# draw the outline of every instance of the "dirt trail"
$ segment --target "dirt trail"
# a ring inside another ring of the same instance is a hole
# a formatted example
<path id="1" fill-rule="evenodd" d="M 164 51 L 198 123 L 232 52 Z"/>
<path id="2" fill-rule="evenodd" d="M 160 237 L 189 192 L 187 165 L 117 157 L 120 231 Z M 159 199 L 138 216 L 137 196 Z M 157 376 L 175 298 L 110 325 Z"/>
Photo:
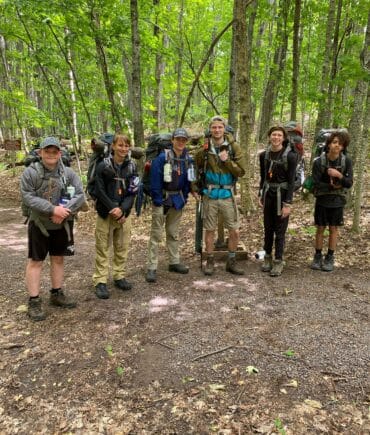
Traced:
<path id="1" fill-rule="evenodd" d="M 364 434 L 370 432 L 369 413 L 369 268 L 339 268 L 332 274 L 310 271 L 305 257 L 300 262 L 292 253 L 288 257 L 289 263 L 282 277 L 274 279 L 261 273 L 255 260 L 245 261 L 245 277 L 234 277 L 224 271 L 224 264 L 218 263 L 215 277 L 205 278 L 199 268 L 198 259 L 193 253 L 191 238 L 184 243 L 184 258 L 191 268 L 190 275 L 179 276 L 167 271 L 163 255 L 161 260 L 158 283 L 151 285 L 144 281 L 144 263 L 149 221 L 148 214 L 136 223 L 129 263 L 129 279 L 135 284 L 132 291 L 124 293 L 112 288 L 112 297 L 107 301 L 97 300 L 91 288 L 94 246 L 92 232 L 83 230 L 83 220 L 77 227 L 76 240 L 77 256 L 66 260 L 66 288 L 77 297 L 78 307 L 74 310 L 64 311 L 48 306 L 48 318 L 43 322 L 31 324 L 23 311 L 27 300 L 24 284 L 24 269 L 26 258 L 26 230 L 16 202 L 3 200 L 0 208 L 1 306 L 0 310 L 1 348 L 0 375 L 0 432 L 7 434 L 74 433 L 187 434 L 220 433 L 224 434 L 275 433 L 300 434 Z M 49 278 L 44 274 L 42 284 L 45 303 L 49 286 Z M 289 242 L 290 252 L 300 252 L 293 233 Z M 190 232 L 184 219 L 183 235 Z"/>

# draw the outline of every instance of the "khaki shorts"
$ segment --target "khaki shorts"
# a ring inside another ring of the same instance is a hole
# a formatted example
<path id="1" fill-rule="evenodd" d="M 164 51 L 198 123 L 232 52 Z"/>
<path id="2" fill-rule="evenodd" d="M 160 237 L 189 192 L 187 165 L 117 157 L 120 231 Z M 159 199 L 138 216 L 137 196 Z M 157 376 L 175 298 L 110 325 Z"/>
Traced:
<path id="1" fill-rule="evenodd" d="M 237 208 L 234 202 L 233 198 L 221 199 L 211 199 L 204 195 L 203 222 L 203 228 L 209 231 L 217 229 L 218 225 L 218 216 L 220 215 L 223 217 L 224 227 L 229 230 L 232 229 L 239 229 L 239 221 Z"/>

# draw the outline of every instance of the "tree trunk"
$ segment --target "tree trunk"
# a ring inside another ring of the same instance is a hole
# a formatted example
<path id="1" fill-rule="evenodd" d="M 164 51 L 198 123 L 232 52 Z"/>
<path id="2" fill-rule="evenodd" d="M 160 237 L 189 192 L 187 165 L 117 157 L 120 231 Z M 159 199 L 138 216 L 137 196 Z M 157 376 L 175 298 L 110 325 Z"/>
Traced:
<path id="1" fill-rule="evenodd" d="M 352 231 L 356 233 L 360 233 L 360 227 L 361 205 L 363 193 L 368 191 L 364 185 L 364 176 L 366 165 L 366 158 L 368 153 L 370 136 L 370 87 L 367 80 L 370 69 L 370 12 L 368 12 L 368 16 L 366 34 L 364 43 L 364 47 L 361 53 L 360 58 L 365 74 L 365 76 L 362 80 L 367 88 L 367 95 L 364 108 L 363 109 L 363 116 L 362 121 L 363 129 L 361 147 L 358 149 L 355 167 L 355 186 L 354 190 L 355 194 L 354 209 L 354 214 Z"/>
<path id="2" fill-rule="evenodd" d="M 292 83 L 292 91 L 291 102 L 290 119 L 298 121 L 297 113 L 298 91 L 299 70 L 300 58 L 300 48 L 299 44 L 300 38 L 300 27 L 301 5 L 301 0 L 295 0 L 294 20 L 293 29 L 293 60 Z"/>
<path id="3" fill-rule="evenodd" d="M 165 64 L 162 53 L 158 50 L 155 56 L 155 78 L 156 86 L 154 90 L 154 96 L 155 108 L 153 111 L 153 116 L 156 121 L 156 125 L 157 129 L 160 129 L 163 122 L 163 116 L 162 112 L 163 104 L 163 83 L 162 79 L 165 69 Z M 168 46 L 168 37 L 165 35 L 163 35 L 157 23 L 157 16 L 155 21 L 153 33 L 155 38 L 159 40 L 162 35 L 162 38 L 162 43 L 164 47 Z M 153 0 L 153 7 L 159 6 L 160 0 Z M 157 43 L 158 47 L 161 44 Z"/>
<path id="4" fill-rule="evenodd" d="M 134 109 L 132 115 L 133 119 L 134 137 L 134 142 L 136 146 L 144 146 L 144 135 L 142 111 L 141 82 L 140 46 L 140 37 L 138 25 L 138 7 L 137 0 L 130 0 L 131 20 L 132 57 L 132 70 L 133 102 Z"/>
<path id="5" fill-rule="evenodd" d="M 175 109 L 175 125 L 177 126 L 179 121 L 180 115 L 181 92 L 182 88 L 181 86 L 182 82 L 182 63 L 184 47 L 183 32 L 184 5 L 184 0 L 181 0 L 180 6 L 178 30 L 179 38 L 178 60 L 176 64 L 176 86 Z"/>
<path id="6" fill-rule="evenodd" d="M 228 122 L 234 129 L 236 133 L 238 130 L 238 113 L 237 100 L 238 96 L 237 91 L 237 78 L 236 74 L 237 66 L 236 62 L 237 60 L 237 41 L 236 43 L 237 35 L 237 22 L 235 19 L 232 26 L 232 33 L 231 52 L 230 56 L 229 79 L 229 89 L 228 112 Z M 233 16 L 235 17 L 237 13 L 237 3 L 238 2 L 234 1 L 233 12 Z"/>
<path id="7" fill-rule="evenodd" d="M 251 174 L 250 155 L 250 141 L 252 128 L 251 115 L 251 94 L 250 71 L 247 66 L 251 64 L 248 59 L 248 42 L 246 36 L 246 10 L 249 3 L 248 0 L 235 0 L 234 7 L 234 18 L 236 21 L 236 33 L 235 37 L 236 51 L 238 53 L 237 64 L 237 68 L 239 104 L 238 105 L 239 111 L 240 145 L 242 149 L 245 163 L 246 173 L 244 177 L 240 180 L 241 190 L 241 211 L 245 214 L 253 209 L 251 194 L 252 180 Z"/>
<path id="8" fill-rule="evenodd" d="M 89 112 L 86 105 L 85 100 L 80 88 L 74 69 L 72 62 L 69 60 L 67 51 L 65 50 L 60 42 L 58 37 L 54 30 L 50 20 L 46 20 L 46 23 L 54 37 L 61 52 L 65 60 L 68 65 L 73 76 L 74 81 L 76 88 L 81 100 L 81 103 L 84 109 L 87 118 L 90 131 L 93 134 L 94 130 Z"/>
<path id="9" fill-rule="evenodd" d="M 261 141 L 266 137 L 268 130 L 272 121 L 275 107 L 278 88 L 285 66 L 288 38 L 287 29 L 288 9 L 289 11 L 290 0 L 281 0 L 279 18 L 277 21 L 277 26 L 276 37 L 278 44 L 274 54 L 273 65 L 271 64 L 269 76 L 264 95 L 261 112 L 261 119 L 260 123 L 259 136 L 258 140 Z"/>
<path id="10" fill-rule="evenodd" d="M 3 66 L 4 74 L 4 80 L 5 88 L 10 94 L 12 91 L 12 80 L 10 76 L 10 71 L 6 55 L 6 45 L 5 38 L 0 34 L 0 46 L 1 58 Z M 9 111 L 14 115 L 19 132 L 22 136 L 24 146 L 27 147 L 27 138 L 24 133 L 18 114 L 17 110 L 13 107 L 9 105 Z"/>
<path id="11" fill-rule="evenodd" d="M 195 89 L 198 83 L 203 70 L 206 65 L 214 47 L 223 35 L 230 27 L 233 23 L 233 20 L 226 25 L 212 42 L 196 74 L 188 94 L 181 117 L 180 122 L 180 126 L 182 126 L 184 122 L 185 116 L 188 108 L 189 108 L 191 99 Z"/>
<path id="12" fill-rule="evenodd" d="M 330 72 L 330 63 L 332 59 L 332 40 L 333 30 L 335 27 L 335 12 L 336 0 L 330 0 L 329 7 L 326 31 L 324 55 L 322 67 L 320 89 L 318 101 L 318 113 L 315 131 L 315 138 L 320 129 L 330 127 L 330 111 L 331 109 L 328 105 L 327 97 Z"/>
<path id="13" fill-rule="evenodd" d="M 105 88 L 110 105 L 110 107 L 112 118 L 112 123 L 115 130 L 122 130 L 122 125 L 118 108 L 115 102 L 114 95 L 114 91 L 113 84 L 110 78 L 103 41 L 100 37 L 100 19 L 98 13 L 92 9 L 91 12 L 91 27 L 93 32 L 95 43 L 98 61 L 100 67 L 102 72 Z"/>

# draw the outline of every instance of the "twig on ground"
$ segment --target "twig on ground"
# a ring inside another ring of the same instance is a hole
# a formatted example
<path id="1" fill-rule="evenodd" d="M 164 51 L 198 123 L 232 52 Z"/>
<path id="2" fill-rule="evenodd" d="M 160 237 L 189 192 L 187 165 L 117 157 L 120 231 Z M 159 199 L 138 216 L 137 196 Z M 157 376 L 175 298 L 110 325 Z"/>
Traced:
<path id="1" fill-rule="evenodd" d="M 9 343 L 4 345 L 3 344 L 2 349 L 10 350 L 11 349 L 20 348 L 25 346 L 24 344 L 16 343 Z"/>
<path id="2" fill-rule="evenodd" d="M 171 350 L 175 350 L 174 348 L 166 344 L 159 341 L 153 341 L 154 344 L 158 344 L 166 348 Z"/>
<path id="3" fill-rule="evenodd" d="M 229 349 L 234 347 L 233 345 L 229 345 L 229 346 L 223 348 L 206 354 L 201 355 L 191 360 L 193 361 L 197 361 L 197 360 L 205 358 L 209 356 L 223 352 Z"/>

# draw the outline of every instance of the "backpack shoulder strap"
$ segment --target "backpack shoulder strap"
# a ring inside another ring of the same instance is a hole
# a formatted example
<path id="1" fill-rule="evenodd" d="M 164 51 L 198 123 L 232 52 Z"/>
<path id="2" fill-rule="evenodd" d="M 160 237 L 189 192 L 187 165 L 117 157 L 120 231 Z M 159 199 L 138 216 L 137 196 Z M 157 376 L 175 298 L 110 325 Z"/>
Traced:
<path id="1" fill-rule="evenodd" d="M 340 170 L 343 175 L 346 171 L 346 155 L 343 153 L 341 153 L 341 168 Z"/>
<path id="2" fill-rule="evenodd" d="M 292 152 L 292 147 L 290 143 L 288 143 L 285 148 L 281 158 L 283 162 L 284 168 L 287 172 L 288 169 L 288 155 L 291 150 Z"/>
<path id="3" fill-rule="evenodd" d="M 323 151 L 320 155 L 321 170 L 322 173 L 324 173 L 327 167 L 327 159 L 325 151 L 324 153 Z"/>

